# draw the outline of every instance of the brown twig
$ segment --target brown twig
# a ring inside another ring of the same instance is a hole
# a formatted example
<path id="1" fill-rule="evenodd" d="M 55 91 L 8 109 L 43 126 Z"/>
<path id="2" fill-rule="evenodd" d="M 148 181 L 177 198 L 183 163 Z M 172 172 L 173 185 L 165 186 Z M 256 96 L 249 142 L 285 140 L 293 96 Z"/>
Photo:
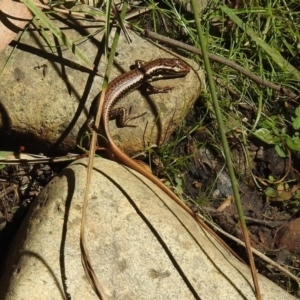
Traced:
<path id="1" fill-rule="evenodd" d="M 39 3 L 35 3 L 36 6 L 43 9 L 47 9 L 51 11 L 53 11 L 64 14 L 84 18 L 89 20 L 93 20 L 98 21 L 105 23 L 105 18 L 103 17 L 98 16 L 89 14 L 89 12 L 86 13 L 82 12 L 73 11 L 69 9 L 57 7 L 55 7 Z M 127 20 L 148 12 L 151 9 L 147 8 L 140 8 L 128 13 L 125 18 L 125 20 Z"/>
<path id="2" fill-rule="evenodd" d="M 258 224 L 271 228 L 274 228 L 286 223 L 287 222 L 286 220 L 280 221 L 270 221 L 262 219 L 253 218 L 251 217 L 245 216 L 245 220 L 247 223 Z M 220 211 L 214 208 L 207 207 L 206 210 L 210 215 L 215 216 L 222 215 L 226 217 L 227 218 L 232 217 L 236 220 L 240 219 L 238 218 L 240 217 L 236 214 L 232 214 L 232 213 L 228 211 L 224 211 L 220 212 Z"/>
<path id="3" fill-rule="evenodd" d="M 258 76 L 246 69 L 234 62 L 218 55 L 214 54 L 208 53 L 208 57 L 212 60 L 221 63 L 230 67 L 238 71 L 246 76 L 251 79 L 258 84 L 263 86 L 268 87 L 281 93 L 282 93 L 291 98 L 297 98 L 298 96 L 288 88 L 284 88 Z M 202 56 L 202 51 L 197 48 L 161 35 L 146 29 L 144 33 L 146 37 L 160 41 L 173 47 L 178 47 L 199 55 Z"/>
<path id="4" fill-rule="evenodd" d="M 84 18 L 90 17 L 95 20 L 100 21 L 104 23 L 105 22 L 105 18 L 103 16 L 102 18 L 98 16 L 89 16 L 83 12 L 72 11 L 69 9 L 64 8 L 54 7 L 39 3 L 35 3 L 36 6 L 40 8 L 49 10 L 68 15 L 71 15 Z"/>
<path id="5" fill-rule="evenodd" d="M 251 248 L 252 252 L 258 256 L 259 257 L 263 259 L 266 263 L 270 264 L 275 267 L 288 276 L 294 280 L 298 283 L 299 282 L 299 278 L 293 274 L 288 270 L 266 256 L 254 248 Z M 245 243 L 237 238 L 231 235 L 217 226 L 213 223 L 209 222 L 210 224 L 214 229 L 238 244 L 243 246 L 244 247 L 245 247 Z M 199 213 L 199 217 L 202 218 L 204 218 L 200 215 Z M 207 219 L 206 222 L 208 222 Z"/>

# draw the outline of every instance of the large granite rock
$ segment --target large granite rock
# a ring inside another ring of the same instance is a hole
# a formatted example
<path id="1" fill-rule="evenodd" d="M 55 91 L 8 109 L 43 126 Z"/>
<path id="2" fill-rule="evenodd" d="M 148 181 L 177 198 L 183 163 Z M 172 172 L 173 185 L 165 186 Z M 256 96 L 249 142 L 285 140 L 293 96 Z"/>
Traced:
<path id="1" fill-rule="evenodd" d="M 49 41 L 53 47 L 51 52 L 48 45 L 37 30 L 31 28 L 23 34 L 18 43 L 14 42 L 1 53 L 0 60 L 0 70 L 5 66 L 1 76 L 0 87 L 0 144 L 8 150 L 15 149 L 21 145 L 25 147 L 27 152 L 46 152 L 53 150 L 67 152 L 73 149 L 81 140 L 78 136 L 79 131 L 86 119 L 91 103 L 102 89 L 102 78 L 94 74 L 91 70 L 94 63 L 100 72 L 104 75 L 107 62 L 104 56 L 103 31 L 99 31 L 99 27 L 104 26 L 101 22 L 78 21 L 63 19 L 52 20 L 54 25 L 60 28 L 65 35 L 90 60 L 90 64 L 84 63 L 62 44 L 58 49 L 58 42 L 49 33 Z M 182 119 L 199 96 L 202 86 L 200 78 L 203 74 L 195 62 L 187 60 L 194 68 L 187 77 L 178 79 L 160 80 L 153 84 L 160 86 L 174 86 L 173 90 L 166 94 L 142 95 L 140 91 L 136 91 L 127 96 L 119 105 L 131 109 L 132 115 L 138 115 L 147 111 L 147 114 L 133 121 L 137 128 L 124 128 L 121 135 L 115 125 L 111 124 L 111 131 L 114 138 L 127 152 L 132 153 L 149 145 L 161 143 L 166 140 L 175 128 L 181 123 Z M 135 60 L 149 61 L 157 58 L 170 57 L 169 53 L 163 50 L 129 30 L 132 43 L 128 43 L 122 33 L 120 38 L 114 63 L 110 76 L 110 80 L 127 71 L 135 64 Z M 110 46 L 115 31 L 113 30 L 110 39 Z M 85 37 L 90 34 L 90 38 Z M 12 48 L 17 45 L 16 49 Z"/>
<path id="2" fill-rule="evenodd" d="M 251 275 L 247 266 L 238 261 L 209 234 L 199 227 L 191 217 L 148 180 L 128 169 L 113 162 L 102 159 L 96 159 L 94 169 L 87 214 L 86 233 L 87 246 L 92 264 L 99 280 L 103 286 L 108 299 L 221 299 L 254 299 Z M 59 299 L 98 299 L 87 280 L 82 265 L 79 238 L 82 205 L 86 179 L 86 160 L 82 159 L 69 166 L 58 176 L 51 181 L 35 202 L 16 237 L 8 259 L 4 275 L 0 283 L 0 299 L 12 300 Z M 258 275 L 264 300 L 295 299 L 263 276 Z"/>

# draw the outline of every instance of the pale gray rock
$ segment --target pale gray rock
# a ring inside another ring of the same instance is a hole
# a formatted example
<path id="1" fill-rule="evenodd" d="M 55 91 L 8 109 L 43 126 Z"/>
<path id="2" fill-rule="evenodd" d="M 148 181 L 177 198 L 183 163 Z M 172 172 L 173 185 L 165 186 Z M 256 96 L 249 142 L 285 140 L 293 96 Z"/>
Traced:
<path id="1" fill-rule="evenodd" d="M 17 49 L 13 49 L 14 44 L 3 51 L 0 57 L 0 70 L 5 66 L 1 76 L 0 87 L 0 144 L 9 147 L 23 145 L 28 152 L 45 152 L 53 147 L 60 150 L 69 151 L 75 147 L 79 131 L 86 119 L 92 101 L 101 90 L 102 86 L 102 78 L 93 74 L 89 69 L 92 65 L 85 64 L 77 58 L 71 51 L 64 46 L 59 52 L 53 46 L 53 54 L 37 30 L 31 28 L 21 36 Z M 160 80 L 153 84 L 159 86 L 174 86 L 173 90 L 169 93 L 144 96 L 137 90 L 121 101 L 120 105 L 131 109 L 131 115 L 138 115 L 147 111 L 145 116 L 131 121 L 137 128 L 125 128 L 118 131 L 115 124 L 111 124 L 113 138 L 130 154 L 151 145 L 165 141 L 182 120 L 201 92 L 201 82 L 200 78 L 203 74 L 198 65 L 189 59 L 188 61 L 198 71 L 191 71 L 187 77 L 178 79 Z M 80 31 L 74 29 L 74 22 L 70 20 L 59 21 L 53 20 L 54 24 L 58 26 L 69 39 L 73 41 L 91 62 L 97 65 L 99 72 L 105 73 L 106 63 L 103 54 L 104 49 L 102 43 L 104 30 L 99 32 L 99 28 L 104 24 L 99 22 L 77 21 Z M 132 43 L 128 43 L 122 33 L 118 44 L 116 58 L 110 76 L 110 80 L 129 70 L 131 65 L 135 65 L 135 60 L 149 61 L 158 58 L 171 57 L 171 55 L 129 30 Z M 48 34 L 51 44 L 55 45 L 52 35 Z M 82 34 L 86 35 L 93 33 L 90 39 L 85 38 Z M 110 39 L 111 44 L 114 31 L 113 29 Z"/>
<path id="2" fill-rule="evenodd" d="M 86 233 L 86 242 L 92 264 L 99 280 L 103 286 L 108 299 L 186 299 L 224 299 L 228 300 L 255 299 L 252 288 L 252 281 L 248 267 L 238 261 L 209 234 L 199 227 L 193 218 L 184 211 L 148 180 L 130 170 L 116 163 L 102 159 L 96 159 L 94 167 L 87 214 Z M 0 299 L 15 300 L 65 299 L 68 294 L 72 299 L 97 299 L 87 280 L 82 266 L 79 243 L 82 204 L 86 181 L 86 160 L 82 159 L 69 166 L 58 176 L 52 180 L 36 200 L 15 239 L 0 286 Z M 264 300 L 295 299 L 293 297 L 264 277 L 259 275 L 259 281 Z"/>

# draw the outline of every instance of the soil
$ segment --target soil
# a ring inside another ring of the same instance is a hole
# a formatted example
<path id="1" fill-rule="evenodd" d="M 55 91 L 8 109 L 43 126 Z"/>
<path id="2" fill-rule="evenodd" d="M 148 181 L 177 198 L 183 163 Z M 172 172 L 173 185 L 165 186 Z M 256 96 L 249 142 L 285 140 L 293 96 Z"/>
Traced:
<path id="1" fill-rule="evenodd" d="M 251 144 L 249 151 L 252 160 L 247 164 L 244 153 L 238 146 L 240 142 L 231 140 L 231 151 L 238 176 L 238 187 L 251 243 L 253 247 L 280 265 L 286 267 L 297 277 L 300 266 L 300 212 L 299 207 L 300 203 L 296 196 L 299 186 L 299 174 L 297 170 L 297 159 L 280 158 L 273 147 L 264 147 L 260 145 Z M 189 146 L 191 158 L 184 172 L 185 192 L 194 201 L 190 202 L 190 207 L 196 211 L 206 214 L 225 231 L 243 241 L 243 236 L 239 222 L 238 212 L 234 202 L 230 180 L 226 172 L 222 168 L 221 159 L 209 149 L 196 149 L 197 141 L 208 140 L 201 133 L 199 136 L 195 135 Z M 255 256 L 256 266 L 259 272 L 295 296 L 300 298 L 300 292 L 296 282 L 290 279 L 275 268 Z M 240 257 L 247 261 L 247 257 L 243 248 L 224 236 L 220 235 Z M 267 187 L 277 192 L 269 198 L 266 194 Z M 197 206 L 204 204 L 201 199 L 205 199 L 205 208 Z"/>
<path id="2" fill-rule="evenodd" d="M 35 200 L 46 185 L 66 164 L 60 164 L 59 165 L 43 164 L 31 164 L 9 165 L 6 166 L 0 170 L 0 277 L 1 279 L 4 264 L 6 257 L 8 254 L 10 244 L 13 238 L 27 213 L 32 202 Z"/>

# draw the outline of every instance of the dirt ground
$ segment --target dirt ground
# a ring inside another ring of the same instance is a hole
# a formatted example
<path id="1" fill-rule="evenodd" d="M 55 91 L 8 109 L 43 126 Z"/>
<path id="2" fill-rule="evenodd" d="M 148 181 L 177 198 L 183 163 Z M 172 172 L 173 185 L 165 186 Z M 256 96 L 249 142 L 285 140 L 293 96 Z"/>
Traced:
<path id="1" fill-rule="evenodd" d="M 248 163 L 246 162 L 244 152 L 237 142 L 232 142 L 231 151 L 235 165 L 238 171 L 238 184 L 244 213 L 252 246 L 259 251 L 290 271 L 297 277 L 299 273 L 300 263 L 300 214 L 299 207 L 300 203 L 297 197 L 299 187 L 298 158 L 280 158 L 273 147 L 252 144 L 249 149 L 252 160 Z M 184 172 L 185 192 L 192 199 L 199 199 L 201 206 L 201 199 L 205 199 L 204 207 L 196 205 L 194 201 L 190 204 L 192 208 L 205 214 L 209 214 L 209 217 L 225 231 L 244 241 L 240 225 L 236 206 L 233 200 L 230 180 L 227 174 L 218 163 L 218 158 L 209 150 L 191 150 L 193 155 L 188 168 L 189 172 Z M 254 255 L 258 271 L 297 297 L 300 297 L 300 292 L 296 283 L 291 280 L 275 268 Z M 224 236 L 220 235 L 243 259 L 247 260 L 244 249 Z M 200 139 L 205 140 L 203 136 L 195 136 L 192 143 Z M 268 189 L 273 190 L 272 197 L 269 196 Z M 270 178 L 275 178 L 271 182 Z"/>

